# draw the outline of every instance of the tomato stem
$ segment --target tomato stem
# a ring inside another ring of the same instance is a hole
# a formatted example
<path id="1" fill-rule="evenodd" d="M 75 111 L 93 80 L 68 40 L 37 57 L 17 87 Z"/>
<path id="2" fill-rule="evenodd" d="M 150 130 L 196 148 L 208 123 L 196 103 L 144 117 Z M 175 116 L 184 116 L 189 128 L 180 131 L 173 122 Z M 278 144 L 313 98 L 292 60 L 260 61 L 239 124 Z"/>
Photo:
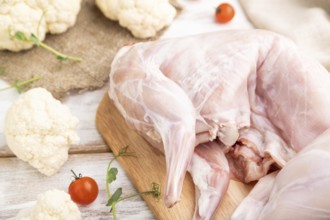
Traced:
<path id="1" fill-rule="evenodd" d="M 82 175 L 80 172 L 78 177 L 75 172 L 71 169 L 72 174 L 73 172 L 73 178 L 74 176 L 75 180 L 77 180 L 82 177 Z"/>

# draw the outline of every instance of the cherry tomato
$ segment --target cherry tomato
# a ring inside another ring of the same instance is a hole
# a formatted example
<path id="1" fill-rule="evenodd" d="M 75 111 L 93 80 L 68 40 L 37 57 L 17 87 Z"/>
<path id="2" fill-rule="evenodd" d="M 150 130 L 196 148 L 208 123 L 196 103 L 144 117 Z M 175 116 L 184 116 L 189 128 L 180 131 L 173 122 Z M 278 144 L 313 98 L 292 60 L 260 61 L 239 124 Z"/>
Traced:
<path id="1" fill-rule="evenodd" d="M 226 3 L 221 3 L 216 9 L 215 13 L 215 17 L 217 22 L 224 23 L 229 22 L 233 18 L 235 14 L 235 10 L 234 9 L 230 4 Z"/>
<path id="2" fill-rule="evenodd" d="M 68 193 L 70 194 L 72 200 L 76 203 L 82 205 L 87 205 L 91 203 L 97 198 L 99 190 L 96 182 L 93 178 L 85 176 L 83 178 L 81 174 L 78 176 L 71 170 L 74 175 L 75 180 L 69 185 Z"/>

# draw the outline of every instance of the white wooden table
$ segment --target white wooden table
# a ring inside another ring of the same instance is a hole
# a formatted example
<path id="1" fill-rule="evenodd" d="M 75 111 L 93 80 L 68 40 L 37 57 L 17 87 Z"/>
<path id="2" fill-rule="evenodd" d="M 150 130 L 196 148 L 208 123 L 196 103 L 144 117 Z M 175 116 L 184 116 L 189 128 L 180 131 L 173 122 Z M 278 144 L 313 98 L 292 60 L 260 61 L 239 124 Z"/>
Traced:
<path id="1" fill-rule="evenodd" d="M 4 122 L 5 114 L 8 108 L 19 96 L 15 90 L 10 90 L 0 93 L 0 219 L 9 219 L 15 216 L 20 209 L 26 208 L 32 206 L 35 201 L 38 194 L 54 188 L 66 191 L 69 185 L 72 180 L 71 169 L 86 176 L 91 176 L 98 182 L 100 192 L 97 200 L 89 206 L 79 206 L 83 219 L 112 219 L 109 208 L 105 206 L 107 199 L 105 188 L 105 173 L 109 161 L 113 156 L 97 130 L 95 124 L 95 116 L 96 110 L 101 99 L 108 88 L 106 84 L 104 87 L 94 91 L 90 91 L 80 94 L 72 95 L 62 100 L 80 120 L 80 124 L 78 130 L 81 140 L 81 144 L 70 148 L 70 155 L 68 160 L 58 173 L 50 177 L 46 177 L 30 166 L 26 163 L 16 158 L 7 146 L 4 136 Z M 237 0 L 227 0 L 236 8 L 236 14 L 234 19 L 229 24 L 223 25 L 215 23 L 213 14 L 216 6 L 222 2 L 217 0 L 180 0 L 184 7 L 183 11 L 171 26 L 166 31 L 162 37 L 165 38 L 182 36 L 225 29 L 247 29 L 252 27 L 245 17 L 239 5 Z M 119 219 L 155 219 L 145 202 L 139 197 L 136 198 L 122 202 L 117 205 L 117 214 Z M 130 194 L 135 192 L 134 188 L 118 163 L 114 162 L 114 166 L 118 167 L 119 171 L 117 179 L 113 184 L 114 188 L 123 187 L 123 194 Z M 0 80 L 0 89 L 8 85 Z"/>

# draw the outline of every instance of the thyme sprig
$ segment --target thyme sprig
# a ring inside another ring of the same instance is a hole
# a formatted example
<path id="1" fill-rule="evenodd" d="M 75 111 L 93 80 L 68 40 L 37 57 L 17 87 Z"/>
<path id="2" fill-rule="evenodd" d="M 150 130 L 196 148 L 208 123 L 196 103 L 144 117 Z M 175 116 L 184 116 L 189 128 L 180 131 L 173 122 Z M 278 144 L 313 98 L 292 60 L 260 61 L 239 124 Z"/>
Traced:
<path id="1" fill-rule="evenodd" d="M 0 76 L 2 76 L 6 74 L 5 67 L 1 66 L 0 67 Z"/>
<path id="2" fill-rule="evenodd" d="M 29 84 L 38 80 L 42 77 L 38 76 L 34 76 L 33 78 L 23 81 L 17 81 L 13 84 L 7 87 L 3 88 L 0 89 L 0 92 L 14 88 L 16 88 L 18 92 L 18 93 L 22 93 L 26 85 L 27 86 Z"/>
<path id="3" fill-rule="evenodd" d="M 136 193 L 126 196 L 122 196 L 122 188 L 117 188 L 113 194 L 110 193 L 110 189 L 109 185 L 116 180 L 117 175 L 118 173 L 118 169 L 114 167 L 111 167 L 112 162 L 119 157 L 126 156 L 131 156 L 136 157 L 136 154 L 133 152 L 128 152 L 128 145 L 120 150 L 118 154 L 113 157 L 110 161 L 108 165 L 106 176 L 106 189 L 108 196 L 108 201 L 106 205 L 111 207 L 110 211 L 113 215 L 114 220 L 117 220 L 116 209 L 116 204 L 124 200 L 143 195 L 151 195 L 154 199 L 159 199 L 161 195 L 161 190 L 160 185 L 156 183 L 152 183 L 151 186 L 151 190 Z"/>
<path id="4" fill-rule="evenodd" d="M 61 61 L 65 61 L 69 60 L 77 62 L 81 61 L 82 59 L 78 57 L 70 56 L 64 54 L 58 51 L 44 43 L 34 34 L 32 32 L 28 37 L 24 32 L 20 31 L 16 31 L 14 37 L 18 40 L 24 42 L 32 43 L 43 48 L 52 53 L 56 55 L 57 60 Z"/>

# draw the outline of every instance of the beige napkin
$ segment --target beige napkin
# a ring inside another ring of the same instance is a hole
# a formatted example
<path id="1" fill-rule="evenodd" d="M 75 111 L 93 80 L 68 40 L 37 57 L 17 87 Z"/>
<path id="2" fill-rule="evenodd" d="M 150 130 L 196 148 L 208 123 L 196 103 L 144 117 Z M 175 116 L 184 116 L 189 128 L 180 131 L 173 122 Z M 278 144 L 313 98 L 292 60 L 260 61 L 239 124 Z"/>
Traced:
<path id="1" fill-rule="evenodd" d="M 266 29 L 285 35 L 295 41 L 300 48 L 305 52 L 319 60 L 330 72 L 330 0 L 239 0 L 247 16 L 256 28 Z"/>

